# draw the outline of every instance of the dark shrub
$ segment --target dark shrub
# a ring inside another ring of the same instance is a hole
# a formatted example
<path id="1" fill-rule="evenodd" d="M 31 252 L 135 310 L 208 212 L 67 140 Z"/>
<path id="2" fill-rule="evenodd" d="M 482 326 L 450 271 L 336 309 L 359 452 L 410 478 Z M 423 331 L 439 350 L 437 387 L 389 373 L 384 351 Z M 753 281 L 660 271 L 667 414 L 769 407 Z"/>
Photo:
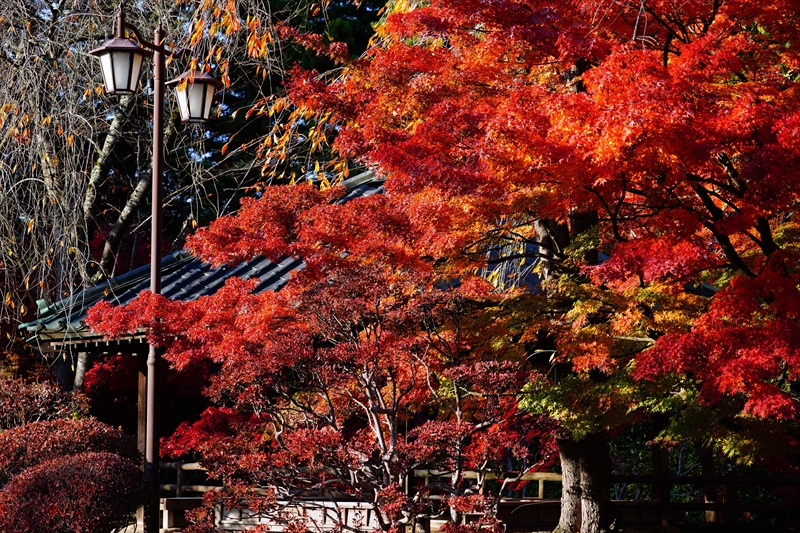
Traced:
<path id="1" fill-rule="evenodd" d="M 83 394 L 63 391 L 55 384 L 46 382 L 36 383 L 30 383 L 19 380 L 6 379 L 0 378 L 0 430 L 23 425 L 32 422 L 65 418 L 88 415 L 88 402 Z"/>
<path id="2" fill-rule="evenodd" d="M 59 533 L 108 533 L 130 522 L 135 512 L 146 500 L 147 489 L 143 474 L 132 461 L 114 454 L 90 452 L 53 459 L 26 470 L 11 480 L 0 492 L 0 532 Z"/>
<path id="3" fill-rule="evenodd" d="M 111 452 L 126 458 L 138 464 L 140 457 L 134 438 L 126 435 L 120 430 L 91 419 L 83 420 L 58 420 L 32 423 L 10 429 L 0 434 L 0 487 L 17 474 L 44 461 L 84 452 Z"/>

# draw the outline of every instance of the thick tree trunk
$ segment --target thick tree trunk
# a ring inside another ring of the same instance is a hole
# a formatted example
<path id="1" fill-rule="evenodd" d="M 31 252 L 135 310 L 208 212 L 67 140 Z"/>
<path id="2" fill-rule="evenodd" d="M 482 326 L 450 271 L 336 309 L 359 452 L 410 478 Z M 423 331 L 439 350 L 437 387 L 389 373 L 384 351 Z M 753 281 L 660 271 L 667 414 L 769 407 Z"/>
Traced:
<path id="1" fill-rule="evenodd" d="M 546 256 L 552 257 L 552 259 L 546 258 L 541 258 L 541 275 L 543 279 L 548 279 L 559 273 L 561 264 L 563 260 L 562 252 L 570 243 L 569 229 L 567 224 L 558 223 L 551 219 L 542 219 L 534 222 L 534 228 L 536 232 L 537 239 L 541 244 L 541 252 Z"/>
<path id="2" fill-rule="evenodd" d="M 97 194 L 97 188 L 102 180 L 106 177 L 111 160 L 111 156 L 117 143 L 121 136 L 122 130 L 128 119 L 131 112 L 135 106 L 136 98 L 129 96 L 124 96 L 120 100 L 102 147 L 96 155 L 96 159 L 87 182 L 82 208 L 85 222 L 91 221 L 93 205 Z"/>
<path id="3" fill-rule="evenodd" d="M 562 491 L 560 520 L 553 533 L 577 533 L 581 526 L 581 463 L 578 443 L 570 439 L 557 439 L 562 473 Z"/>
<path id="4" fill-rule="evenodd" d="M 134 214 L 138 211 L 139 207 L 150 188 L 151 180 L 151 176 L 145 173 L 129 197 L 115 224 L 106 239 L 100 263 L 100 270 L 103 277 L 113 277 L 116 266 L 116 254 L 123 236 L 130 225 L 131 220 Z"/>
<path id="5" fill-rule="evenodd" d="M 593 434 L 580 441 L 581 449 L 581 468 L 580 472 L 581 500 L 581 533 L 596 533 L 609 530 L 612 524 L 610 502 L 610 462 L 607 438 L 604 434 Z"/>
<path id="6" fill-rule="evenodd" d="M 558 443 L 562 472 L 562 497 L 560 521 L 553 533 L 598 533 L 611 530 L 612 525 L 610 503 L 610 463 L 607 440 L 605 434 L 592 434 L 579 441 L 568 439 L 559 439 Z"/>
<path id="7" fill-rule="evenodd" d="M 88 352 L 79 352 L 77 357 L 75 369 L 75 374 L 73 382 L 73 390 L 81 390 L 83 386 L 85 375 L 89 365 L 88 356 Z"/>

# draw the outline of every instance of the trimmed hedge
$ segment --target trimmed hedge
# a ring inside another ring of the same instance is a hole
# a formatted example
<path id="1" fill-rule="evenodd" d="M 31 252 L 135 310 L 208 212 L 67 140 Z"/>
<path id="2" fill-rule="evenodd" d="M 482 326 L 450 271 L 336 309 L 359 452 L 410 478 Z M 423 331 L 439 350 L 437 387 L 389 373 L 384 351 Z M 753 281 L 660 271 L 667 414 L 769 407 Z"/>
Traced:
<path id="1" fill-rule="evenodd" d="M 52 459 L 26 470 L 11 480 L 0 492 L 0 532 L 94 533 L 108 533 L 129 523 L 137 509 L 146 501 L 147 485 L 143 474 L 132 461 L 114 454 L 103 452 L 98 453 L 90 452 Z"/>
<path id="2" fill-rule="evenodd" d="M 0 434 L 0 486 L 8 483 L 10 479 L 27 469 L 45 461 L 84 452 L 110 452 L 128 459 L 138 464 L 141 459 L 134 438 L 123 434 L 121 430 L 91 419 L 82 420 L 58 420 L 32 423 L 10 429 Z"/>

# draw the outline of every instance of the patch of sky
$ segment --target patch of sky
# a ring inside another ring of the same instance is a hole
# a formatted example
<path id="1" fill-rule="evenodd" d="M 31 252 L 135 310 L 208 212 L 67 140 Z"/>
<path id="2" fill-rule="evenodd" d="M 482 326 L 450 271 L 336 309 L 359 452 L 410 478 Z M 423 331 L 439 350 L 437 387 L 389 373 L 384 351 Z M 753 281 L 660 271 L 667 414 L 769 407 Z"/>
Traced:
<path id="1" fill-rule="evenodd" d="M 191 147 L 187 149 L 187 154 L 190 159 L 195 162 L 199 163 L 203 161 L 212 157 L 212 152 L 208 151 L 201 152 Z"/>

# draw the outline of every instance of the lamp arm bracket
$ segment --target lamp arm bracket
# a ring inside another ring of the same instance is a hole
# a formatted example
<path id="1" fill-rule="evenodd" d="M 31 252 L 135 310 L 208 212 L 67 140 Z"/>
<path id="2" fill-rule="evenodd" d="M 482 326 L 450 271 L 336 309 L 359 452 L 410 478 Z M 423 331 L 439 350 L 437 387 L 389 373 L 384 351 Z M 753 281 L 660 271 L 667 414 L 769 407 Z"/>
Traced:
<path id="1" fill-rule="evenodd" d="M 159 52 L 163 54 L 167 54 L 170 52 L 162 45 L 158 45 L 152 42 L 145 39 L 140 32 L 137 27 L 132 24 L 125 21 L 124 23 L 124 27 L 132 32 L 141 46 L 151 51 L 155 52 Z"/>
<path id="2" fill-rule="evenodd" d="M 158 45 L 148 40 L 144 39 L 137 27 L 130 23 L 126 22 L 124 24 L 126 29 L 130 30 L 135 36 L 137 40 L 143 47 L 152 51 L 157 52 L 174 57 L 175 59 L 179 59 L 188 54 L 192 53 L 192 50 L 186 48 L 182 48 L 175 50 L 170 50 L 162 44 Z"/>
<path id="3" fill-rule="evenodd" d="M 169 54 L 176 59 L 180 59 L 184 57 L 186 55 L 193 53 L 193 51 L 187 48 L 179 48 L 181 49 L 172 50 L 168 51 Z"/>

